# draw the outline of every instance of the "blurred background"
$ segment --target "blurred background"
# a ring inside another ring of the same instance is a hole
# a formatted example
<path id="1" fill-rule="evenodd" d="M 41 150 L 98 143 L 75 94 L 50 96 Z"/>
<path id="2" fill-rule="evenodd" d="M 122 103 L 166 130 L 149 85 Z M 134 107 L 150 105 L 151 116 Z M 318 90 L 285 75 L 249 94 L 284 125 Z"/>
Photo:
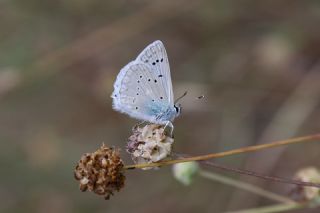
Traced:
<path id="1" fill-rule="evenodd" d="M 139 54 L 142 49 L 154 40 L 162 40 L 168 52 L 175 95 L 177 97 L 187 90 L 190 94 L 182 100 L 183 114 L 175 122 L 175 152 L 193 155 L 215 152 L 320 132 L 320 2 L 316 0 L 305 1 L 293 0 L 271 1 L 233 0 L 166 1 L 126 0 L 111 1 L 85 0 L 52 1 L 46 0 L 0 0 L 0 138 L 0 212 L 191 212 L 222 212 L 268 205 L 274 202 L 243 191 L 198 177 L 191 186 L 185 187 L 173 178 L 171 168 L 166 167 L 156 171 L 127 171 L 126 187 L 109 201 L 90 193 L 81 193 L 73 176 L 73 170 L 82 153 L 95 151 L 104 141 L 107 145 L 120 147 L 127 164 L 132 163 L 125 151 L 125 145 L 135 120 L 112 110 L 111 94 L 113 90 L 113 83 L 120 69 Z M 310 143 L 224 158 L 215 161 L 233 167 L 244 168 L 265 174 L 291 178 L 297 169 L 311 165 L 319 167 L 319 143 Z M 248 182 L 284 196 L 289 194 L 291 186 L 209 169 L 215 172 Z M 320 212 L 317 209 L 294 211 L 295 212 Z M 203 100 L 195 100 L 198 95 L 206 95 Z"/>

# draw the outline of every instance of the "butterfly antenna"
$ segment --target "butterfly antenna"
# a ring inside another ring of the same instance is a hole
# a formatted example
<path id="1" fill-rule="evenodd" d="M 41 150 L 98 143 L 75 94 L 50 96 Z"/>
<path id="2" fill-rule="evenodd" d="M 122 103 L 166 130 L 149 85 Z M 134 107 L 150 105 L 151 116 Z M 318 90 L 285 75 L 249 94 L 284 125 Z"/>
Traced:
<path id="1" fill-rule="evenodd" d="M 180 100 L 187 95 L 187 91 L 185 91 L 183 95 L 176 99 L 174 103 L 175 104 Z"/>
<path id="2" fill-rule="evenodd" d="M 204 98 L 206 96 L 202 95 L 200 96 L 198 96 L 197 99 L 199 100 Z"/>

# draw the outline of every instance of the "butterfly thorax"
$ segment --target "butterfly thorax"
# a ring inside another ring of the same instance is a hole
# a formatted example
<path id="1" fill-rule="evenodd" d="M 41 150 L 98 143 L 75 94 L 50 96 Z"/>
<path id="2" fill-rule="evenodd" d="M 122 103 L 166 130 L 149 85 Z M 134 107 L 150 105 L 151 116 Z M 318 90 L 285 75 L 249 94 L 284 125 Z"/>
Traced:
<path id="1" fill-rule="evenodd" d="M 169 121 L 172 122 L 180 113 L 180 112 L 177 107 L 173 106 L 166 106 L 160 103 L 151 103 L 148 107 L 150 110 L 149 114 L 152 115 L 154 115 L 150 122 L 161 124 L 167 124 L 165 123 Z"/>

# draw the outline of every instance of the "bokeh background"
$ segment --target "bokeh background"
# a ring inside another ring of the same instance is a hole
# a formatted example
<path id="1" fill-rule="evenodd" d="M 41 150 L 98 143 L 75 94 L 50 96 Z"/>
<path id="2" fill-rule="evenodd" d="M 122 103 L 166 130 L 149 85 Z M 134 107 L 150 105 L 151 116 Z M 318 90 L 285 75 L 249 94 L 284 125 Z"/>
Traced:
<path id="1" fill-rule="evenodd" d="M 0 212 L 222 212 L 268 205 L 274 202 L 243 191 L 198 177 L 191 186 L 185 187 L 173 178 L 171 168 L 166 167 L 156 171 L 128 171 L 126 187 L 109 201 L 90 193 L 81 193 L 73 176 L 74 166 L 83 153 L 94 151 L 102 142 L 122 148 L 123 157 L 129 165 L 131 161 L 125 150 L 125 145 L 131 129 L 136 121 L 112 110 L 110 96 L 116 76 L 122 67 L 137 56 L 146 45 L 157 39 L 164 41 L 169 57 L 174 89 L 176 97 L 187 90 L 190 94 L 182 100 L 183 114 L 175 122 L 175 152 L 195 155 L 222 151 L 240 147 L 319 132 L 320 126 L 320 2 L 316 0 L 305 1 L 295 0 L 269 1 L 236 0 L 162 1 L 132 0 L 105 1 L 93 0 L 27 0 L 0 0 L 0 174 Z M 319 158 L 320 143 L 310 143 L 224 158 L 215 161 L 229 166 L 248 169 L 265 174 L 291 178 L 297 169 L 311 165 L 320 167 Z M 236 175 L 208 168 L 215 172 L 240 179 L 284 196 L 290 192 L 290 186 Z M 319 212 L 318 208 L 293 212 Z M 198 95 L 206 95 L 203 100 L 195 100 Z"/>

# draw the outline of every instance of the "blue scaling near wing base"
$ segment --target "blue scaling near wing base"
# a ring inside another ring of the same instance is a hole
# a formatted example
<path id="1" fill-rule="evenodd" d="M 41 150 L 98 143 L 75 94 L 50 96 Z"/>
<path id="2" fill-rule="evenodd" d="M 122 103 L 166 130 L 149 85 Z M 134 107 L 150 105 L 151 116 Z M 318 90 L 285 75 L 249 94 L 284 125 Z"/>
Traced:
<path id="1" fill-rule="evenodd" d="M 174 119 L 177 115 L 177 113 L 174 107 L 171 107 L 160 102 L 152 102 L 147 104 L 147 109 L 150 109 L 145 113 L 147 114 L 154 117 L 159 121 L 173 121 Z"/>

